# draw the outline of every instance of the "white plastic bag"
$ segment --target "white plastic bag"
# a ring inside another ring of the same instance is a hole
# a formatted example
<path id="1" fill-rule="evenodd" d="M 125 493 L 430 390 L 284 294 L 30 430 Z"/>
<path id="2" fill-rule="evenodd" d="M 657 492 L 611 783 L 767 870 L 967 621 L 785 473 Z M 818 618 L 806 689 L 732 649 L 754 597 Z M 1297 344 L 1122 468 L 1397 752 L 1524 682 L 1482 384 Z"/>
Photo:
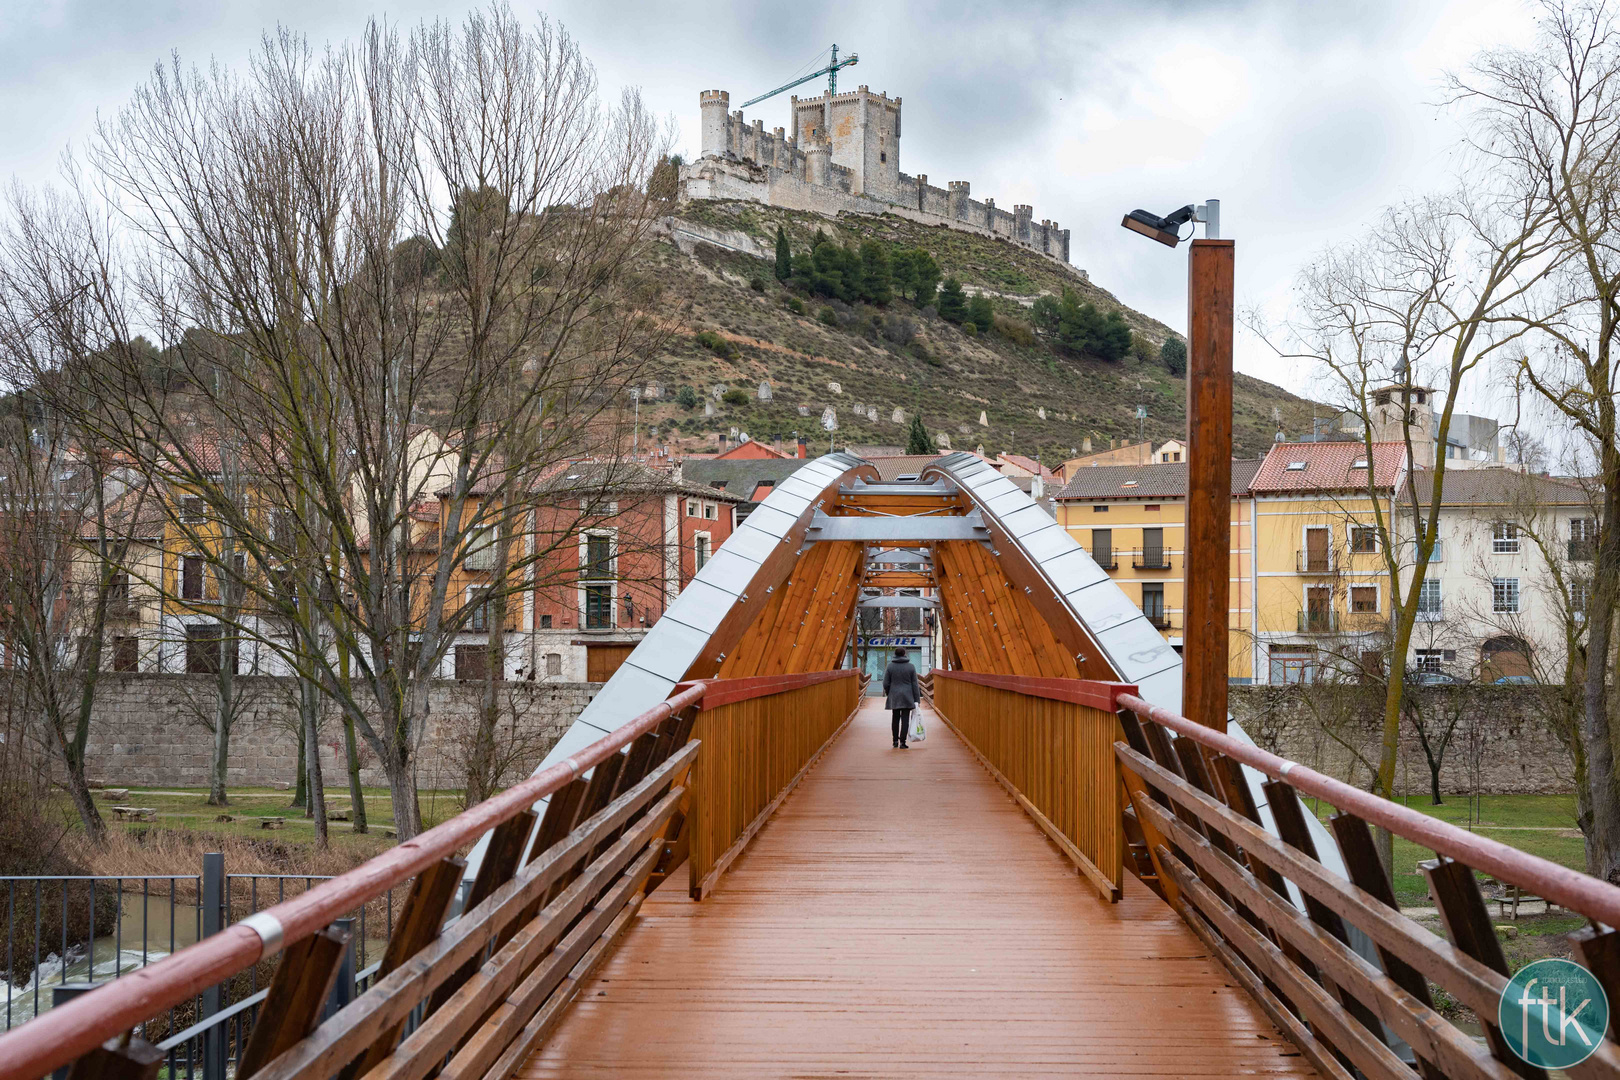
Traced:
<path id="1" fill-rule="evenodd" d="M 912 731 L 908 737 L 908 741 L 915 742 L 921 742 L 925 740 L 926 736 L 925 730 L 919 714 L 914 713 L 912 720 Z"/>

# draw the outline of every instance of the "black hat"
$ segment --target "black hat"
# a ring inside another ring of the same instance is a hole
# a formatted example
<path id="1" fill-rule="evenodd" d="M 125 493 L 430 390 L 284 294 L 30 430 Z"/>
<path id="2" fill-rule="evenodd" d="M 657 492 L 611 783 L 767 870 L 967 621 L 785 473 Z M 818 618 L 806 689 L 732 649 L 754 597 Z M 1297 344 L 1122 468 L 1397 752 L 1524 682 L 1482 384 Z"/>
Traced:
<path id="1" fill-rule="evenodd" d="M 907 658 L 908 654 L 906 648 L 897 648 L 894 652 L 894 659 L 899 660 Z"/>

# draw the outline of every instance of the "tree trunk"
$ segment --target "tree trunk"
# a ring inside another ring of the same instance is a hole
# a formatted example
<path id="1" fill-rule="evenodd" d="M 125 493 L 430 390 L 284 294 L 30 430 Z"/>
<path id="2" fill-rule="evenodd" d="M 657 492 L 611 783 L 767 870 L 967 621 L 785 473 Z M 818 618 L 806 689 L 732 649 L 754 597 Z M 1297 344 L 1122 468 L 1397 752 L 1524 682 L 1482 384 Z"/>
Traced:
<path id="1" fill-rule="evenodd" d="M 1589 605 L 1590 618 L 1584 679 L 1581 724 L 1586 753 L 1587 787 L 1592 829 L 1587 833 L 1589 871 L 1595 876 L 1620 885 L 1620 780 L 1615 771 L 1615 752 L 1608 710 L 1609 677 L 1615 604 L 1620 587 L 1620 477 L 1613 476 L 1619 469 L 1607 469 L 1602 540 L 1594 561 L 1593 603 Z"/>
<path id="2" fill-rule="evenodd" d="M 327 813 L 324 801 L 324 782 L 320 766 L 318 728 L 317 724 L 320 708 L 320 700 L 313 682 L 302 678 L 299 683 L 301 723 L 306 749 L 304 764 L 307 780 L 309 807 L 314 819 L 316 841 L 319 847 L 324 848 L 328 845 L 328 830 Z"/>
<path id="3" fill-rule="evenodd" d="M 298 732 L 298 746 L 295 791 L 293 800 L 290 808 L 296 809 L 306 807 L 307 802 L 306 732 L 301 717 Z"/>
<path id="4" fill-rule="evenodd" d="M 343 716 L 348 783 L 352 806 L 351 810 L 352 832 L 364 834 L 368 832 L 364 794 L 361 783 L 358 747 L 354 722 L 352 717 L 345 712 Z"/>
<path id="5" fill-rule="evenodd" d="M 222 669 L 218 679 L 217 707 L 214 725 L 210 791 L 207 806 L 229 806 L 226 786 L 230 733 L 236 705 L 234 679 L 234 653 L 228 653 L 222 657 Z"/>
<path id="6" fill-rule="evenodd" d="M 402 842 L 415 836 L 421 831 L 421 820 L 414 777 L 407 764 L 399 767 L 389 766 L 385 769 L 388 775 L 391 799 L 394 812 L 395 828 L 398 840 Z"/>
<path id="7" fill-rule="evenodd" d="M 105 839 L 106 827 L 88 787 L 85 771 L 82 747 L 76 748 L 66 740 L 59 740 L 66 768 L 67 784 L 72 800 L 87 834 L 97 845 Z"/>

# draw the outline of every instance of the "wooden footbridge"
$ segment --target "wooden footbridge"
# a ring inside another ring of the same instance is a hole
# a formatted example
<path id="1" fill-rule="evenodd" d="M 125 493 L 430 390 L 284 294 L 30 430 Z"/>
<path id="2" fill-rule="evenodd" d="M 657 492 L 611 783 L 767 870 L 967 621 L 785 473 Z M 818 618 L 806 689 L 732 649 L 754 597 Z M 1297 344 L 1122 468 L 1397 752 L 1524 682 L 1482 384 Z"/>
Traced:
<path id="1" fill-rule="evenodd" d="M 1528 889 L 1590 919 L 1573 948 L 1615 999 L 1620 980 L 1620 889 L 1406 810 L 1258 749 L 1219 717 L 1182 717 L 1183 661 L 1083 551 L 1017 487 L 969 454 L 943 458 L 914 480 L 885 484 L 866 461 L 834 453 L 780 483 L 683 593 L 530 779 L 346 874 L 64 1004 L 0 1038 L 0 1077 L 154 1077 L 392 1080 L 674 1076 L 964 1075 L 1498 1077 L 1548 1075 L 1517 1058 L 1494 1022 L 1508 971 L 1473 870 Z M 901 579 L 937 590 L 940 665 L 929 679 L 925 743 L 891 749 L 885 716 L 850 663 L 854 620 L 863 587 Z M 1383 827 L 1435 853 L 1425 872 L 1445 935 L 1402 916 L 1374 847 L 1372 827 Z M 397 886 L 409 886 L 381 963 L 354 978 L 345 916 Z M 168 1009 L 240 984 L 249 970 L 270 976 L 266 989 L 227 1003 L 214 1019 L 156 1046 L 143 1039 L 146 1022 Z M 1620 1076 L 1620 1055 L 1606 1039 L 1570 1076 Z M 1189 622 L 1188 665 L 1207 645 Z M 1300 796 L 1337 810 L 1322 824 Z"/>

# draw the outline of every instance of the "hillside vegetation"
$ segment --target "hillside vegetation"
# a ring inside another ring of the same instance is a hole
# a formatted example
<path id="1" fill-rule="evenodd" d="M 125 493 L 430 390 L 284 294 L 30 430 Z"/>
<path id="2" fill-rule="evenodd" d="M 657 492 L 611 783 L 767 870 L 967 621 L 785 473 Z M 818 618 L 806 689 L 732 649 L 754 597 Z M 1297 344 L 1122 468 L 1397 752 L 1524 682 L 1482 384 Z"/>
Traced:
<path id="1" fill-rule="evenodd" d="M 947 434 L 953 448 L 1029 454 L 1052 465 L 1078 452 L 1089 435 L 1096 450 L 1138 433 L 1137 406 L 1146 406 L 1149 438 L 1185 437 L 1185 379 L 1172 374 L 1158 356 L 1170 328 L 1119 303 L 1111 294 L 1043 256 L 995 239 L 884 215 L 826 217 L 741 202 L 695 201 L 678 208 L 680 221 L 749 235 L 765 258 L 701 242 L 687 255 L 669 241 L 653 246 L 649 270 L 663 286 L 662 304 L 680 329 L 668 352 L 650 363 L 646 379 L 660 383 L 664 396 L 643 402 L 642 424 L 659 428 L 658 440 L 692 447 L 734 427 L 756 439 L 789 439 L 796 430 L 825 446 L 820 420 L 826 406 L 837 410 L 838 444 L 904 445 L 912 415 L 921 414 L 930 432 Z M 939 308 L 961 319 L 944 298 L 922 307 L 897 293 L 884 305 L 829 295 L 825 277 L 777 279 L 773 257 L 779 227 L 801 267 L 819 238 L 848 249 L 857 262 L 861 244 L 877 240 L 889 257 L 921 248 L 938 264 L 941 280 L 957 279 L 970 298 L 983 297 L 976 318 L 991 329 L 941 318 Z M 1270 384 L 1239 374 L 1235 389 L 1235 452 L 1243 457 L 1262 454 L 1277 430 L 1274 408 L 1289 433 L 1308 428 L 1312 404 Z M 1109 342 L 1101 351 L 1118 355 L 1117 311 L 1130 331 L 1130 347 L 1116 360 L 1086 352 L 1086 334 L 1054 323 L 1066 289 L 1073 293 L 1069 316 L 1091 304 L 1091 318 Z M 757 398 L 759 383 L 770 381 L 771 400 Z M 714 400 L 715 415 L 705 417 L 705 400 Z M 877 408 L 877 421 L 857 412 Z"/>

